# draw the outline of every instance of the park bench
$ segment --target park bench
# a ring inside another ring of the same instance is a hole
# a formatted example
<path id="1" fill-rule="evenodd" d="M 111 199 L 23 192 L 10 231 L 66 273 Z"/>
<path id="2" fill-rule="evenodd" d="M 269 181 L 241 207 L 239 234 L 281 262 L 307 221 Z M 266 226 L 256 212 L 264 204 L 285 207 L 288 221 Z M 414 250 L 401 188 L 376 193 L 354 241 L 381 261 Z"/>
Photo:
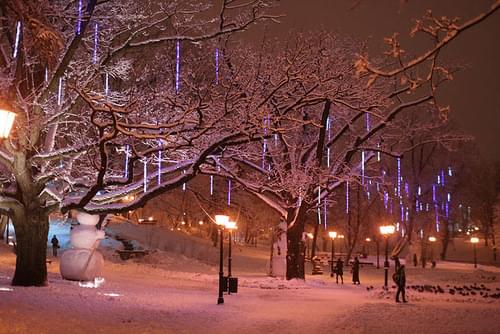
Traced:
<path id="1" fill-rule="evenodd" d="M 127 260 L 133 257 L 137 258 L 141 258 L 150 253 L 146 250 L 116 250 L 122 260 Z"/>

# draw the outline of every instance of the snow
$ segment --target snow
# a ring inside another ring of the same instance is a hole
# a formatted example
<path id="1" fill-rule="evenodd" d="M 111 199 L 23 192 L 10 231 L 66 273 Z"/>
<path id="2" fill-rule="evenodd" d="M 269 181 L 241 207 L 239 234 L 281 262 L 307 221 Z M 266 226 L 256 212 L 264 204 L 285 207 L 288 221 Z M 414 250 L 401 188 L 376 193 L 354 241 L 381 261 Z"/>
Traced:
<path id="1" fill-rule="evenodd" d="M 167 246 L 174 250 L 154 250 L 142 259 L 121 260 L 113 255 L 113 248 L 117 243 L 108 239 L 100 249 L 107 249 L 103 279 L 97 287 L 86 287 L 77 282 L 66 281 L 60 277 L 58 259 L 49 264 L 49 287 L 39 288 L 9 286 L 15 263 L 15 256 L 7 246 L 0 245 L 0 333 L 17 333 L 32 332 L 35 327 L 37 333 L 303 333 L 421 333 L 498 333 L 499 324 L 500 299 L 424 292 L 408 289 L 409 304 L 395 304 L 393 287 L 387 292 L 382 291 L 383 271 L 368 265 L 361 268 L 361 287 L 350 284 L 349 271 L 345 271 L 344 284 L 336 285 L 326 269 L 322 276 L 307 276 L 307 280 L 283 280 L 266 276 L 268 248 L 235 247 L 233 263 L 233 275 L 239 278 L 238 294 L 224 295 L 225 303 L 217 306 L 218 265 L 181 254 L 181 247 Z M 441 261 L 436 269 L 407 268 L 408 285 L 441 285 L 445 290 L 457 285 L 482 284 L 493 292 L 500 291 L 499 267 L 484 266 L 474 271 L 472 265 Z M 129 231 L 135 227 L 121 225 L 110 228 L 115 233 Z M 148 237 L 148 233 L 139 234 L 139 239 Z"/>

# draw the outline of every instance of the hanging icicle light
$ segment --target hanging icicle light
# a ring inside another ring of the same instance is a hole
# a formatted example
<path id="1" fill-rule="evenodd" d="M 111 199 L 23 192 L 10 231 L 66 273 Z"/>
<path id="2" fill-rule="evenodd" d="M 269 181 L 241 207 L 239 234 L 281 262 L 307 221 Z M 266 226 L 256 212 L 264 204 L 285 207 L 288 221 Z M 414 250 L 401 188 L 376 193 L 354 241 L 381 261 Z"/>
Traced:
<path id="1" fill-rule="evenodd" d="M 432 198 L 434 203 L 436 203 L 436 184 L 432 184 Z"/>
<path id="2" fill-rule="evenodd" d="M 327 214 L 328 208 L 327 199 L 325 196 L 324 203 L 324 220 L 323 218 L 324 224 L 324 229 L 327 230 Z"/>
<path id="3" fill-rule="evenodd" d="M 129 145 L 126 145 L 125 148 L 125 177 L 128 178 L 129 159 L 130 155 L 130 149 Z"/>
<path id="4" fill-rule="evenodd" d="M 99 33 L 99 24 L 96 22 L 94 26 L 94 40 L 93 59 L 93 64 L 97 64 L 98 54 Z"/>
<path id="5" fill-rule="evenodd" d="M 418 192 L 417 190 L 418 196 L 421 196 L 422 191 L 421 190 L 421 186 L 418 186 Z"/>
<path id="6" fill-rule="evenodd" d="M 161 173 L 162 167 L 162 151 L 160 150 L 158 152 L 158 174 L 157 178 L 158 186 L 162 185 L 161 184 L 161 177 L 162 171 Z M 158 143 L 160 148 L 161 148 L 162 144 L 161 140 L 159 139 L 158 138 Z"/>
<path id="7" fill-rule="evenodd" d="M 145 156 L 142 160 L 143 166 L 143 192 L 146 193 L 147 191 L 147 160 Z"/>
<path id="8" fill-rule="evenodd" d="M 175 78 L 175 90 L 176 94 L 179 93 L 180 83 L 180 42 L 178 39 L 176 42 L 176 52 Z"/>
<path id="9" fill-rule="evenodd" d="M 397 196 L 400 197 L 401 197 L 401 160 L 398 156 L 397 161 Z"/>
<path id="10" fill-rule="evenodd" d="M 45 72 L 44 79 L 45 83 L 48 83 L 48 78 L 49 74 L 48 71 L 48 67 L 45 67 Z"/>
<path id="11" fill-rule="evenodd" d="M 215 83 L 218 84 L 219 84 L 219 48 L 215 48 L 215 56 L 214 54 L 215 62 Z"/>
<path id="12" fill-rule="evenodd" d="M 448 193 L 447 196 L 447 201 L 450 202 L 451 200 L 451 193 Z"/>
<path id="13" fill-rule="evenodd" d="M 326 126 L 328 143 L 327 144 L 327 166 L 329 169 L 330 165 L 330 148 L 328 144 L 330 143 L 331 137 L 331 130 L 330 117 L 328 117 L 326 121 Z"/>
<path id="14" fill-rule="evenodd" d="M 108 96 L 109 94 L 109 74 L 107 73 L 105 73 L 105 95 Z"/>
<path id="15" fill-rule="evenodd" d="M 448 201 L 445 205 L 445 211 L 446 219 L 450 218 L 449 217 L 449 204 Z"/>
<path id="16" fill-rule="evenodd" d="M 62 105 L 63 83 L 63 78 L 61 77 L 59 78 L 58 91 L 57 102 L 58 106 L 60 106 Z"/>
<path id="17" fill-rule="evenodd" d="M 361 155 L 361 164 L 362 180 L 362 184 L 364 184 L 365 172 L 365 152 L 366 151 L 362 150 Z"/>
<path id="18" fill-rule="evenodd" d="M 228 179 L 228 185 L 227 202 L 228 206 L 232 205 L 231 204 L 231 179 Z"/>
<path id="19" fill-rule="evenodd" d="M 366 131 L 369 132 L 371 127 L 370 120 L 370 114 L 368 113 L 366 113 Z"/>
<path id="20" fill-rule="evenodd" d="M 436 226 L 436 230 L 438 233 L 440 229 L 439 214 L 439 207 L 437 203 L 435 205 L 435 214 Z"/>
<path id="21" fill-rule="evenodd" d="M 184 182 L 182 186 L 182 190 L 185 191 L 186 191 L 186 183 Z M 183 174 L 186 174 L 186 172 L 187 171 L 183 170 Z"/>
<path id="22" fill-rule="evenodd" d="M 79 35 L 80 35 L 81 31 L 82 15 L 83 0 L 78 0 L 77 17 L 77 23 L 76 34 Z"/>
<path id="23" fill-rule="evenodd" d="M 210 175 L 210 195 L 213 195 L 214 193 L 214 176 L 212 175 Z"/>
<path id="24" fill-rule="evenodd" d="M 445 186 L 445 175 L 444 170 L 441 170 L 441 176 L 442 182 L 442 186 Z"/>
<path id="25" fill-rule="evenodd" d="M 438 173 L 437 178 L 437 184 L 440 185 L 441 183 L 441 177 Z"/>
<path id="26" fill-rule="evenodd" d="M 346 212 L 348 215 L 349 211 L 349 183 L 347 180 L 346 185 Z"/>
<path id="27" fill-rule="evenodd" d="M 22 26 L 21 21 L 17 21 L 16 26 L 16 31 L 14 47 L 13 54 L 13 58 L 17 58 L 18 53 L 20 44 L 21 34 L 21 30 Z"/>
<path id="28" fill-rule="evenodd" d="M 448 176 L 451 176 L 449 177 L 453 176 L 453 172 L 451 167 L 452 166 L 448 167 Z"/>

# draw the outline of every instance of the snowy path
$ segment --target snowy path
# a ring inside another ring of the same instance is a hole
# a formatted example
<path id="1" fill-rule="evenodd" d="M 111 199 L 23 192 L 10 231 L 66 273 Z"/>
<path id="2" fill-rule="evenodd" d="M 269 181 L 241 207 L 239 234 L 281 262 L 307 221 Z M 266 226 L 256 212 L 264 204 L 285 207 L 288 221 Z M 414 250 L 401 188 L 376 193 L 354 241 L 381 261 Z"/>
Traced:
<path id="1" fill-rule="evenodd" d="M 0 333 L 205 333 L 424 333 L 498 333 L 500 300 L 483 300 L 479 297 L 467 298 L 457 296 L 410 293 L 410 304 L 394 304 L 392 295 L 386 299 L 380 292 L 382 270 L 364 268 L 362 272 L 363 286 L 335 285 L 328 275 L 309 277 L 306 282 L 286 282 L 268 278 L 258 273 L 252 276 L 240 276 L 241 286 L 238 294 L 225 297 L 225 305 L 216 305 L 217 293 L 217 274 L 215 268 L 200 265 L 200 273 L 191 272 L 192 267 L 199 264 L 195 261 L 186 264 L 190 272 L 171 271 L 129 261 L 124 264 L 106 262 L 106 282 L 99 288 L 82 288 L 76 283 L 59 279 L 57 263 L 50 264 L 49 286 L 45 288 L 9 287 L 15 257 L 0 247 L 0 288 L 12 288 L 14 291 L 0 291 Z M 475 282 L 486 283 L 493 288 L 500 287 L 498 273 L 452 269 L 425 271 L 408 268 L 409 282 L 462 284 Z M 376 291 L 367 291 L 366 286 L 373 284 Z M 350 280 L 346 274 L 346 283 Z"/>

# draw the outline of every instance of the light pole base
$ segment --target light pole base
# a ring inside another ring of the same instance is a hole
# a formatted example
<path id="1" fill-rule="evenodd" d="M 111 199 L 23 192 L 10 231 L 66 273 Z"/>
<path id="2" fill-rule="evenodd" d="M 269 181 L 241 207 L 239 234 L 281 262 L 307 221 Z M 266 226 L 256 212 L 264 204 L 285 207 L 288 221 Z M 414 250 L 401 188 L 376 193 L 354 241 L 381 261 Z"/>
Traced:
<path id="1" fill-rule="evenodd" d="M 217 304 L 223 304 L 224 303 L 224 299 L 220 297 L 219 297 L 217 301 Z"/>

